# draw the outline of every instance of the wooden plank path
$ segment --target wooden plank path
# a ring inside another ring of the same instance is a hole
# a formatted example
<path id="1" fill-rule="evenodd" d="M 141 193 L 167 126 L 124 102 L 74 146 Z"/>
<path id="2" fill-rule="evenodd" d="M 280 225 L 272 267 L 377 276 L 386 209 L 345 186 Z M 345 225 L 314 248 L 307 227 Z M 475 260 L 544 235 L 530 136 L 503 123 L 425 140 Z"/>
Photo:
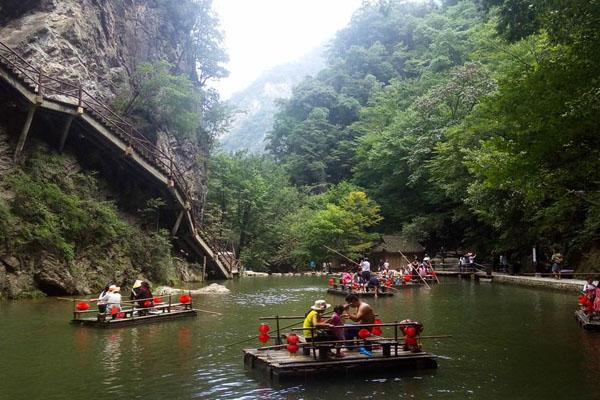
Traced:
<path id="1" fill-rule="evenodd" d="M 192 196 L 184 175 L 170 155 L 158 148 L 128 122 L 115 113 L 102 101 L 85 90 L 80 83 L 75 83 L 44 75 L 42 70 L 34 66 L 6 45 L 0 41 L 0 79 L 13 89 L 28 105 L 27 117 L 18 140 L 14 155 L 15 162 L 19 161 L 29 133 L 35 113 L 41 110 L 64 116 L 65 122 L 60 140 L 59 151 L 63 149 L 73 122 L 77 120 L 87 133 L 93 136 L 100 149 L 123 155 L 132 173 L 140 174 L 154 182 L 160 187 L 164 197 L 169 197 L 180 209 L 171 233 L 174 238 L 183 222 L 187 229 L 179 235 L 201 259 L 206 259 L 217 275 L 224 278 L 233 278 L 232 269 L 224 259 L 217 243 L 198 227 L 191 203 Z"/>

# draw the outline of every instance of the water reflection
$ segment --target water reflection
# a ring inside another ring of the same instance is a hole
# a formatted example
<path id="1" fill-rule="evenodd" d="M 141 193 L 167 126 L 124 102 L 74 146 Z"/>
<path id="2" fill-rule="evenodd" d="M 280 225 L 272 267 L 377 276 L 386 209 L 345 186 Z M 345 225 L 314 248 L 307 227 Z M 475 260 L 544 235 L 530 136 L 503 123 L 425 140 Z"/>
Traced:
<path id="1" fill-rule="evenodd" d="M 9 303 L 1 302 L 0 340 L 0 399 L 84 399 L 110 396 L 111 400 L 140 398 L 151 399 L 179 398 L 226 399 L 319 399 L 392 398 L 415 399 L 427 398 L 456 399 L 469 398 L 491 400 L 511 398 L 536 399 L 547 398 L 596 399 L 600 369 L 600 335 L 582 331 L 572 317 L 576 297 L 568 293 L 543 291 L 491 284 L 476 284 L 467 280 L 448 280 L 430 289 L 404 290 L 393 297 L 368 300 L 384 321 L 408 318 L 423 322 L 426 334 L 450 334 L 453 338 L 424 341 L 424 348 L 442 356 L 437 371 L 380 374 L 307 380 L 288 384 L 271 384 L 243 369 L 242 348 L 260 345 L 255 339 L 229 347 L 223 345 L 240 341 L 256 334 L 260 315 L 301 315 L 319 298 L 324 298 L 328 282 L 324 278 L 290 278 L 243 280 L 226 282 L 232 293 L 222 296 L 205 296 L 199 299 L 197 307 L 222 312 L 222 316 L 200 314 L 197 318 L 114 330 L 98 330 L 72 326 L 67 322 L 71 313 L 71 304 L 51 300 Z M 328 296 L 328 303 L 343 303 L 343 297 Z"/>
<path id="2" fill-rule="evenodd" d="M 121 329 L 116 329 L 109 331 L 107 336 L 103 340 L 102 364 L 105 374 L 105 376 L 102 383 L 109 388 L 109 392 L 113 392 L 118 387 L 117 384 L 121 370 L 121 359 L 123 355 L 122 343 L 124 331 Z"/>

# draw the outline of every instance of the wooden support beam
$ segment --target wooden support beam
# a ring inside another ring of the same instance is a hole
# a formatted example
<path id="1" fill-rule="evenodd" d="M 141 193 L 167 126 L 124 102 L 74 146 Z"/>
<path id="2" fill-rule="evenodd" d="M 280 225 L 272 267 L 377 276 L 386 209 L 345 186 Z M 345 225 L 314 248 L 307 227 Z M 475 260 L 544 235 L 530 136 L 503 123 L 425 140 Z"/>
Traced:
<path id="1" fill-rule="evenodd" d="M 176 235 L 182 221 L 183 217 L 185 213 L 185 210 L 181 210 L 179 213 L 175 223 L 173 227 L 171 232 L 171 236 L 175 236 Z"/>
<path id="2" fill-rule="evenodd" d="M 25 123 L 23 126 L 23 128 L 18 140 L 13 159 L 16 164 L 19 160 L 20 156 L 25 144 L 32 122 L 35 112 L 38 106 L 34 104 L 35 105 L 30 105 L 28 111 Z"/>
<path id="3" fill-rule="evenodd" d="M 68 116 L 63 129 L 60 140 L 59 145 L 59 150 L 58 148 L 59 153 L 62 153 L 64 149 L 65 143 L 69 133 L 72 122 L 75 116 L 71 115 L 69 116 Z"/>

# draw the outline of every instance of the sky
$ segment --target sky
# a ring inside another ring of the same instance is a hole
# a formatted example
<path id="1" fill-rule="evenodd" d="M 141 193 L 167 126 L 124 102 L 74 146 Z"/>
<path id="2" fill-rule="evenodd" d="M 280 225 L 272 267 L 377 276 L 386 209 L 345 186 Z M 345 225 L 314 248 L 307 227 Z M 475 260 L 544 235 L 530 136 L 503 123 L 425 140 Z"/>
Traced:
<path id="1" fill-rule="evenodd" d="M 234 93 L 242 90 L 249 85 L 263 73 L 274 67 L 300 58 L 311 50 L 333 37 L 336 32 L 348 24 L 354 11 L 360 6 L 363 0 L 213 0 L 213 8 L 220 17 L 221 27 L 225 34 L 225 46 L 230 58 L 227 68 L 230 72 L 229 77 L 212 84 L 220 91 L 222 99 L 227 99 Z"/>

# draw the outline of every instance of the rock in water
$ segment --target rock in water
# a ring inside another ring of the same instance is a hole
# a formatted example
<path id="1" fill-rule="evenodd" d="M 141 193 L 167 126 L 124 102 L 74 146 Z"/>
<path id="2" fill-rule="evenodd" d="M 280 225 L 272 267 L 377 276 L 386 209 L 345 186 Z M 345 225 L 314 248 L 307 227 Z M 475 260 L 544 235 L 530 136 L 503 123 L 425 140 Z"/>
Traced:
<path id="1" fill-rule="evenodd" d="M 190 291 L 193 294 L 223 294 L 230 293 L 230 290 L 224 286 L 216 283 L 213 283 L 208 286 L 195 290 Z"/>
<path id="2" fill-rule="evenodd" d="M 203 294 L 226 294 L 231 292 L 225 286 L 215 283 L 214 283 L 202 288 L 189 291 L 192 295 Z M 155 294 L 160 295 L 176 295 L 182 293 L 187 293 L 188 290 L 174 288 L 166 286 L 161 286 L 154 290 Z"/>

